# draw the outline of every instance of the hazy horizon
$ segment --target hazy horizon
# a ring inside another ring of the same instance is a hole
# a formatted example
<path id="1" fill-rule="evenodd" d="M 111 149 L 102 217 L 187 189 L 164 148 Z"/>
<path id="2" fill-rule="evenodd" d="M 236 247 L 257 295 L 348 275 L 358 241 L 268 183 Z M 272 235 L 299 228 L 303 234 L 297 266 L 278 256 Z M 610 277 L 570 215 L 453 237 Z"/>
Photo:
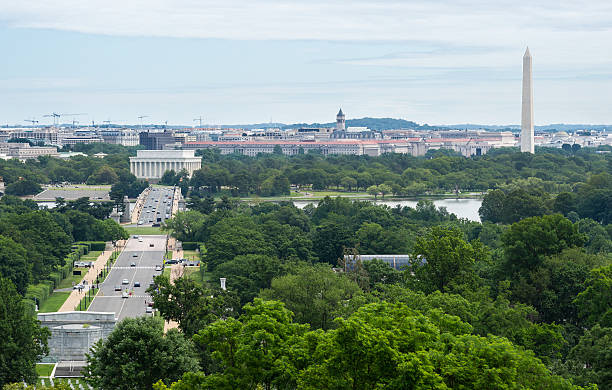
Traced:
<path id="1" fill-rule="evenodd" d="M 520 122 L 522 54 L 528 44 L 534 59 L 535 123 L 541 125 L 552 123 L 612 123 L 612 52 L 607 50 L 612 32 L 612 4 L 598 0 L 583 4 L 547 0 L 520 4 L 504 0 L 493 3 L 480 0 L 403 2 L 392 0 L 375 1 L 246 1 L 140 0 L 136 1 L 96 0 L 85 3 L 68 0 L 57 0 L 41 3 L 0 1 L 0 44 L 6 56 L 0 64 L 0 124 L 26 124 L 23 120 L 34 118 L 42 124 L 53 123 L 44 113 L 89 113 L 76 119 L 83 123 L 107 121 L 138 124 L 137 115 L 149 115 L 145 122 L 193 125 L 200 114 L 209 125 L 279 122 L 286 123 L 332 122 L 340 106 L 349 118 L 390 117 L 437 125 L 471 123 L 502 125 Z"/>

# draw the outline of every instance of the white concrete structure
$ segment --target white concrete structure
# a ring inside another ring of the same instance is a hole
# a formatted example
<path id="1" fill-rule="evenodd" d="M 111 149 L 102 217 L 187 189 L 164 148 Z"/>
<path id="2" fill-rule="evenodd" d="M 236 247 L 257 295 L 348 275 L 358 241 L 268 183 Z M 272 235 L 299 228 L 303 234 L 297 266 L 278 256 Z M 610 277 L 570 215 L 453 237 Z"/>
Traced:
<path id="1" fill-rule="evenodd" d="M 194 171 L 201 168 L 201 158 L 195 156 L 195 150 L 137 150 L 137 157 L 130 157 L 130 170 L 137 178 L 148 179 L 161 179 L 162 175 L 167 171 L 173 170 L 177 173 L 185 169 L 188 173 L 190 177 Z"/>
<path id="2" fill-rule="evenodd" d="M 522 93 L 522 110 L 520 147 L 521 152 L 534 153 L 534 124 L 533 101 L 532 68 L 532 58 L 528 48 L 527 48 L 523 58 L 523 70 Z"/>

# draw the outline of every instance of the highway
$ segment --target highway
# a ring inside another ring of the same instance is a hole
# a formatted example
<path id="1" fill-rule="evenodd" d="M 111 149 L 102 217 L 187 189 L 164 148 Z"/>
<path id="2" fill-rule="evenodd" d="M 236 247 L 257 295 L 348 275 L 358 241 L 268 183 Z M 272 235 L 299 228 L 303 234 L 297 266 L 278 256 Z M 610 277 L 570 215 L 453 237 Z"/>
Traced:
<path id="1" fill-rule="evenodd" d="M 147 303 L 151 301 L 151 296 L 145 292 L 155 276 L 159 275 L 162 271 L 155 271 L 156 266 L 163 267 L 163 258 L 166 252 L 166 235 L 160 235 L 131 236 L 123 251 L 105 280 L 100 286 L 100 290 L 89 307 L 88 311 L 103 312 L 115 312 L 115 316 L 119 320 L 145 315 Z M 166 214 L 171 214 L 173 189 L 169 187 L 152 189 L 144 204 L 143 212 L 139 220 L 143 221 L 142 226 L 149 226 L 154 223 L 158 223 L 166 218 Z M 129 295 L 126 299 L 122 295 L 125 291 Z M 135 287 L 135 283 L 139 283 L 140 287 Z"/>

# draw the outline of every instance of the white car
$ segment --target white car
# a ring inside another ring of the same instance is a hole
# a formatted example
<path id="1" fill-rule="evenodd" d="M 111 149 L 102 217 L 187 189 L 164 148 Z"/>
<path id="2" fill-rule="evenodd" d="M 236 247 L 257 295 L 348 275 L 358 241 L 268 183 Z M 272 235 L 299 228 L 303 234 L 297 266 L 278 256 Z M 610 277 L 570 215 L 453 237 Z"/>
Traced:
<path id="1" fill-rule="evenodd" d="M 122 282 L 122 284 L 126 285 L 129 284 L 129 280 L 127 279 L 123 279 Z"/>
<path id="2" fill-rule="evenodd" d="M 143 223 L 142 219 L 141 221 L 140 219 L 138 222 L 138 225 L 142 225 Z"/>
<path id="3" fill-rule="evenodd" d="M 162 270 L 161 266 L 157 265 L 155 268 L 155 271 L 161 271 Z"/>
<path id="4" fill-rule="evenodd" d="M 124 291 L 123 293 L 122 291 L 122 298 L 128 298 L 129 296 L 129 294 L 128 293 Z"/>

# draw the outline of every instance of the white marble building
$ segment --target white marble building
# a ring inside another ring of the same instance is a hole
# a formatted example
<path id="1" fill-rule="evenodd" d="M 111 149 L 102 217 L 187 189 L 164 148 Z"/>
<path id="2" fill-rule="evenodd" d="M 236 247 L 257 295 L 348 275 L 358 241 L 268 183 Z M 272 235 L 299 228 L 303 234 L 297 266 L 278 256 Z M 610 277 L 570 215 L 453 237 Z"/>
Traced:
<path id="1" fill-rule="evenodd" d="M 201 169 L 201 158 L 195 156 L 195 150 L 137 150 L 137 157 L 130 157 L 130 170 L 137 178 L 159 180 L 166 171 L 174 170 L 177 173 L 185 169 L 190 177 L 195 170 Z"/>

